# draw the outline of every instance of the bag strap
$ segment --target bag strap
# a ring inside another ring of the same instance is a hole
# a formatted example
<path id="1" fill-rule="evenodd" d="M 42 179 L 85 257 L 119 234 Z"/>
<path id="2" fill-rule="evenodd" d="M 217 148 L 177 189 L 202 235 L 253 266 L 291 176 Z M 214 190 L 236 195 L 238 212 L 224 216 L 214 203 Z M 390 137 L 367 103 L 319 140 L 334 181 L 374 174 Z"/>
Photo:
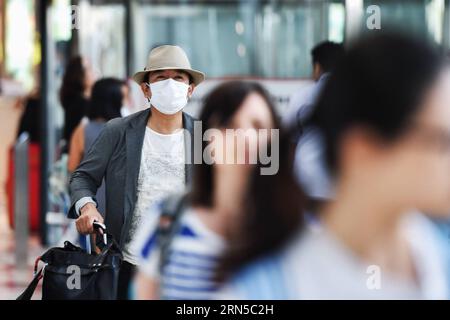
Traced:
<path id="1" fill-rule="evenodd" d="M 161 213 L 157 230 L 157 237 L 160 250 L 160 258 L 159 269 L 161 274 L 168 260 L 170 248 L 172 241 L 178 230 L 181 215 L 184 211 L 187 200 L 187 193 L 183 193 L 172 196 L 163 201 L 162 206 Z"/>
<path id="2" fill-rule="evenodd" d="M 102 250 L 98 255 L 96 258 L 96 264 L 100 266 L 101 265 L 103 265 L 104 261 L 110 252 L 113 251 L 121 254 L 120 250 L 118 250 L 118 246 L 116 242 L 112 237 L 110 234 L 107 234 L 108 241 L 106 245 L 100 242 L 97 243 L 97 246 Z"/>
<path id="3" fill-rule="evenodd" d="M 33 279 L 28 286 L 24 291 L 16 300 L 31 300 L 32 297 L 35 291 L 38 284 L 43 277 L 43 273 L 45 268 L 45 264 L 38 272 L 37 268 L 39 261 L 42 261 L 42 257 L 38 257 L 36 260 L 34 269 L 35 275 Z"/>
<path id="4" fill-rule="evenodd" d="M 43 276 L 42 274 L 43 268 L 38 271 L 34 278 L 25 290 L 16 300 L 31 300 L 32 297 L 40 280 L 41 280 Z"/>

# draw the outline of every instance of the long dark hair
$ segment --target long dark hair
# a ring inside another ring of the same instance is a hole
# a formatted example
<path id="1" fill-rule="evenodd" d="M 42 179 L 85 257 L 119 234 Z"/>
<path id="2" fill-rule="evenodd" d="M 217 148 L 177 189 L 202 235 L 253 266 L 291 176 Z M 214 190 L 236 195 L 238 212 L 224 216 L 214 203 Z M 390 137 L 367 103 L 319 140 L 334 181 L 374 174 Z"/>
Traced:
<path id="1" fill-rule="evenodd" d="M 389 32 L 383 32 L 367 35 L 358 41 L 348 52 L 342 62 L 331 76 L 320 96 L 314 110 L 307 124 L 317 127 L 323 133 L 325 146 L 326 162 L 331 172 L 336 174 L 339 168 L 337 161 L 341 138 L 347 130 L 356 125 L 362 125 L 369 128 L 387 142 L 393 141 L 407 129 L 413 117 L 417 112 L 426 93 L 436 80 L 443 67 L 444 61 L 443 57 L 436 48 L 422 39 L 416 39 L 402 34 Z"/>
<path id="2" fill-rule="evenodd" d="M 227 236 L 229 242 L 228 249 L 220 261 L 216 276 L 217 281 L 223 281 L 240 266 L 257 258 L 268 251 L 272 251 L 282 246 L 299 226 L 302 222 L 302 196 L 293 174 L 293 145 L 287 134 L 282 129 L 270 96 L 262 86 L 254 82 L 232 81 L 220 86 L 207 96 L 200 118 L 204 131 L 213 128 L 226 128 L 248 95 L 252 93 L 257 93 L 263 98 L 269 107 L 275 125 L 274 128 L 279 129 L 279 171 L 274 175 L 261 175 L 259 163 L 252 172 L 241 215 L 242 219 L 238 225 L 239 229 Z M 190 197 L 192 205 L 212 206 L 212 197 L 214 190 L 212 165 L 204 164 L 195 165 L 192 191 Z M 272 228 L 273 223 L 277 224 L 279 228 Z M 202 149 L 206 147 L 205 141 Z M 273 150 L 270 145 L 268 150 Z"/>
<path id="3" fill-rule="evenodd" d="M 67 65 L 64 74 L 60 91 L 60 101 L 63 107 L 65 106 L 67 101 L 75 97 L 82 97 L 86 89 L 85 78 L 86 80 L 86 70 L 81 56 L 78 56 L 71 59 Z"/>
<path id="4" fill-rule="evenodd" d="M 122 88 L 126 86 L 126 82 L 115 78 L 105 78 L 96 82 L 93 87 L 87 115 L 90 120 L 101 119 L 108 121 L 114 118 L 121 117 L 120 109 L 122 108 L 123 96 Z"/>

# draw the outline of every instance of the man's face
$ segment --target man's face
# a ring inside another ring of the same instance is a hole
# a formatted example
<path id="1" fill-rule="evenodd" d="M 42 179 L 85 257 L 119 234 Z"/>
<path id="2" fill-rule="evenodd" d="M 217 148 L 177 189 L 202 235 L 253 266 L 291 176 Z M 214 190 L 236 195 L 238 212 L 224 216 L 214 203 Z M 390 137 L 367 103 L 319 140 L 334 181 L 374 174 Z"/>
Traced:
<path id="1" fill-rule="evenodd" d="M 195 86 L 192 82 L 190 85 L 190 78 L 187 72 L 176 70 L 163 70 L 159 71 L 154 71 L 149 74 L 148 82 L 146 83 L 141 83 L 141 88 L 146 98 L 150 99 L 152 95 L 151 90 L 147 84 L 148 83 L 153 83 L 170 79 L 188 84 L 189 86 L 188 94 L 188 98 L 191 98 Z"/>

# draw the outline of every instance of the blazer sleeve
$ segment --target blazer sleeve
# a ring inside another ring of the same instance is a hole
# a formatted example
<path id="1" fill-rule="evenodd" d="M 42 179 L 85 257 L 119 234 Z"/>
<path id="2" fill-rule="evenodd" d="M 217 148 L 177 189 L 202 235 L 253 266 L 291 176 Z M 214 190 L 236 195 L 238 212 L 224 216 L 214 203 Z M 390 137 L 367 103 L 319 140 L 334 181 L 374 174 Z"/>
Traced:
<path id="1" fill-rule="evenodd" d="M 90 197 L 95 200 L 97 190 L 101 185 L 109 162 L 118 141 L 119 129 L 115 124 L 118 118 L 107 123 L 89 150 L 76 170 L 72 173 L 69 184 L 69 189 L 71 200 L 71 206 L 68 213 L 68 218 L 76 219 L 78 216 L 75 206 L 77 201 L 85 197 Z"/>

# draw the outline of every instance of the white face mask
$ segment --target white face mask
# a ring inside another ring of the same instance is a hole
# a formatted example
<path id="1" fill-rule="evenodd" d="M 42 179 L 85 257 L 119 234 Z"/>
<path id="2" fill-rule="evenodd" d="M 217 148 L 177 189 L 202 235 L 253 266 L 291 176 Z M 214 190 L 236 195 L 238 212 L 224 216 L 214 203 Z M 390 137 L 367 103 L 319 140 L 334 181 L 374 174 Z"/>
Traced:
<path id="1" fill-rule="evenodd" d="M 187 96 L 189 87 L 190 86 L 182 82 L 171 79 L 155 82 L 148 85 L 151 88 L 152 96 L 150 100 L 150 104 L 163 114 L 171 115 L 176 113 L 183 109 L 186 105 L 188 101 Z"/>

